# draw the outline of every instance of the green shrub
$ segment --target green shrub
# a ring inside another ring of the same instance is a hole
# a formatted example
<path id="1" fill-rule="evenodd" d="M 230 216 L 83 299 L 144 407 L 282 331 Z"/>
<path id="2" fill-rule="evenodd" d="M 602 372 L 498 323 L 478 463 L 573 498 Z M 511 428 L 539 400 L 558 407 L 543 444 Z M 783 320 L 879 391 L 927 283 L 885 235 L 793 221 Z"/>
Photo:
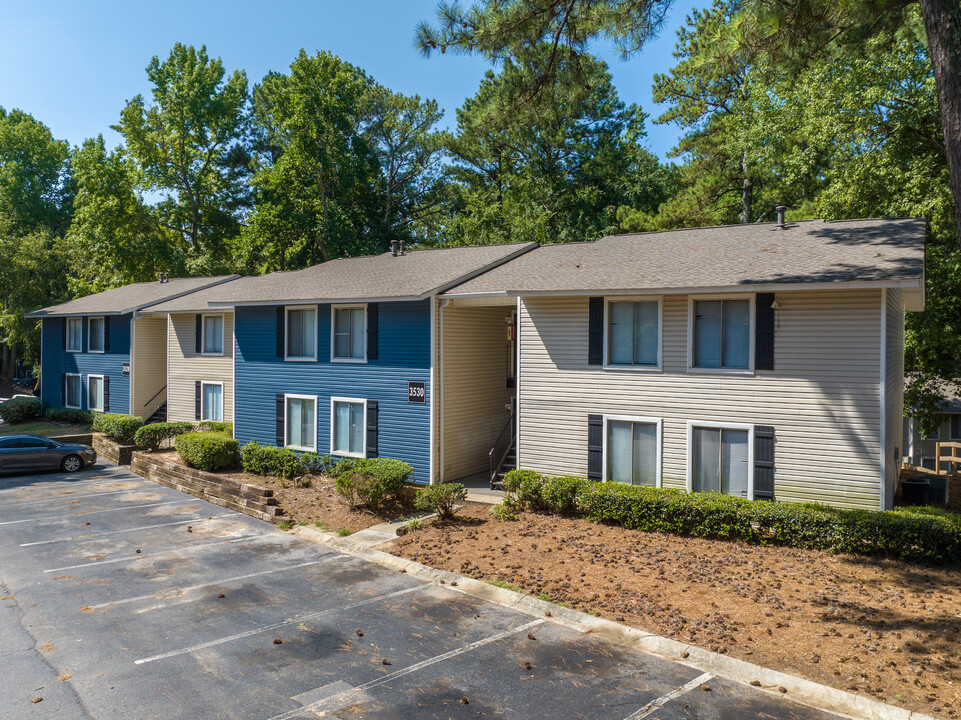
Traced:
<path id="1" fill-rule="evenodd" d="M 88 427 L 92 425 L 92 413 L 83 410 L 66 408 L 47 408 L 44 412 L 44 417 L 51 422 L 59 422 Z"/>
<path id="2" fill-rule="evenodd" d="M 305 452 L 299 456 L 307 472 L 313 474 L 323 474 L 328 475 L 332 473 L 335 462 L 329 454 L 319 455 L 314 452 Z"/>
<path id="3" fill-rule="evenodd" d="M 142 418 L 126 414 L 112 413 L 94 413 L 93 418 L 93 429 L 104 434 L 122 444 L 126 444 L 132 441 L 134 435 L 139 428 L 143 426 L 144 422 Z"/>
<path id="4" fill-rule="evenodd" d="M 418 490 L 415 497 L 415 506 L 420 510 L 436 512 L 439 520 L 447 520 L 454 517 L 457 505 L 464 502 L 467 497 L 467 489 L 460 483 L 444 483 L 443 484 L 429 485 Z"/>
<path id="5" fill-rule="evenodd" d="M 334 469 L 337 490 L 353 506 L 364 505 L 375 511 L 386 505 L 400 500 L 406 483 L 413 471 L 412 467 L 403 461 L 387 458 L 370 458 L 368 459 L 346 459 L 339 462 Z"/>
<path id="6" fill-rule="evenodd" d="M 518 514 L 522 508 L 520 508 L 516 499 L 508 494 L 501 503 L 491 507 L 489 511 L 492 516 L 505 521 L 516 521 L 518 518 Z"/>
<path id="7" fill-rule="evenodd" d="M 307 470 L 301 456 L 291 450 L 268 445 L 261 445 L 252 440 L 243 447 L 240 454 L 242 466 L 245 471 L 258 475 L 279 477 L 287 479 L 291 479 L 305 474 Z"/>
<path id="8" fill-rule="evenodd" d="M 233 434 L 233 423 L 229 422 L 215 421 L 208 421 L 210 420 L 199 423 L 198 429 L 203 432 L 215 432 L 232 436 Z"/>
<path id="9" fill-rule="evenodd" d="M 181 434 L 175 438 L 175 448 L 181 458 L 188 466 L 202 470 L 210 471 L 237 466 L 239 462 L 239 443 L 230 437 L 221 433 L 205 432 Z"/>
<path id="10" fill-rule="evenodd" d="M 157 450 L 163 441 L 171 439 L 194 430 L 193 424 L 188 422 L 162 422 L 143 426 L 136 430 L 133 436 L 133 443 L 139 447 Z"/>
<path id="11" fill-rule="evenodd" d="M 0 419 L 9 424 L 13 425 L 36 419 L 42 416 L 42 405 L 39 398 L 22 396 L 12 398 L 0 404 Z"/>
<path id="12" fill-rule="evenodd" d="M 547 512 L 564 515 L 575 515 L 577 508 L 577 495 L 581 485 L 590 481 L 570 476 L 546 476 L 531 470 L 518 469 L 510 471 L 504 478 L 504 486 L 508 496 L 516 500 L 518 510 L 526 509 L 536 512 Z"/>

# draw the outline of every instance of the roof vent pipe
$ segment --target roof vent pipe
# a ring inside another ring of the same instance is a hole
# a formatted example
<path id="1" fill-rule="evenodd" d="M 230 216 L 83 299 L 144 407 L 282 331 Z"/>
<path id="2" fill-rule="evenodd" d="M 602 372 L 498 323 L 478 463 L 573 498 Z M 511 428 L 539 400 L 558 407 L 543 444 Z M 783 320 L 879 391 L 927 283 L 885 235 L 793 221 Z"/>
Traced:
<path id="1" fill-rule="evenodd" d="M 399 243 L 400 255 L 405 255 L 405 241 L 400 239 Z"/>
<path id="2" fill-rule="evenodd" d="M 390 241 L 391 254 L 395 257 L 398 255 L 398 249 L 399 241 L 395 239 Z"/>
<path id="3" fill-rule="evenodd" d="M 785 218 L 785 212 L 787 208 L 786 206 L 780 205 L 775 208 L 777 212 L 777 222 L 776 229 L 781 230 L 786 229 Z"/>

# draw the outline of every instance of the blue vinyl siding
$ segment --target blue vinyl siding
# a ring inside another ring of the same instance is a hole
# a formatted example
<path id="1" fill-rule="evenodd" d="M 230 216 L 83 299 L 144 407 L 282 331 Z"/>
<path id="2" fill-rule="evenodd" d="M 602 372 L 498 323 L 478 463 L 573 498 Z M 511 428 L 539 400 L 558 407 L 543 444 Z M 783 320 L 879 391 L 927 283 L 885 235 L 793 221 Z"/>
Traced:
<path id="1" fill-rule="evenodd" d="M 331 397 L 344 397 L 378 401 L 378 456 L 402 459 L 414 467 L 414 481 L 426 484 L 429 480 L 430 444 L 430 301 L 379 303 L 378 358 L 365 364 L 331 362 L 331 305 L 318 306 L 318 361 L 289 363 L 276 355 L 276 306 L 238 307 L 235 313 L 235 437 L 243 444 L 251 440 L 270 445 L 276 444 L 276 394 L 317 395 L 317 453 L 324 454 L 330 451 Z M 428 395 L 426 404 L 408 404 L 407 381 L 426 382 Z"/>
<path id="2" fill-rule="evenodd" d="M 109 412 L 126 413 L 130 411 L 130 378 L 122 375 L 122 363 L 130 361 L 130 340 L 131 314 L 120 316 L 109 316 L 108 325 L 109 334 L 108 349 L 103 353 L 89 353 L 89 325 L 87 317 L 83 317 L 82 330 L 83 335 L 82 352 L 67 352 L 64 347 L 64 317 L 42 319 L 41 398 L 45 406 L 60 408 L 64 407 L 63 388 L 63 374 L 82 374 L 81 409 L 88 410 L 87 376 L 91 374 L 109 376 Z"/>

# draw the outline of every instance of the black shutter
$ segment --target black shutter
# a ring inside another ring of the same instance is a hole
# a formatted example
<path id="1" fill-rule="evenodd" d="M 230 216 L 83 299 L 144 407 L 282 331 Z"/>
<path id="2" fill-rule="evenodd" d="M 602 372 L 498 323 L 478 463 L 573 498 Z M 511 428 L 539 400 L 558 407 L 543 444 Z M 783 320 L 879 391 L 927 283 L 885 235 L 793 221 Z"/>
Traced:
<path id="1" fill-rule="evenodd" d="M 195 420 L 200 421 L 202 418 L 202 385 L 201 381 L 195 381 Z"/>
<path id="2" fill-rule="evenodd" d="M 285 337 L 285 306 L 276 306 L 276 351 L 277 357 L 281 358 L 285 357 L 286 342 Z"/>
<path id="3" fill-rule="evenodd" d="M 62 392 L 62 398 L 61 407 L 66 407 L 66 403 L 68 398 L 67 377 L 66 373 L 63 373 L 61 386 Z"/>
<path id="4" fill-rule="evenodd" d="M 366 412 L 366 457 L 378 457 L 378 402 L 373 400 L 368 400 Z"/>
<path id="5" fill-rule="evenodd" d="M 589 480 L 598 481 L 602 480 L 603 474 L 603 415 L 588 415 L 588 467 L 587 476 Z"/>
<path id="6" fill-rule="evenodd" d="M 68 322 L 67 318 L 62 318 L 61 321 L 62 347 L 65 351 L 67 348 L 67 328 Z"/>
<path id="7" fill-rule="evenodd" d="M 195 316 L 195 353 L 200 354 L 202 351 L 203 318 L 200 313 Z"/>
<path id="8" fill-rule="evenodd" d="M 109 388 L 110 382 L 110 375 L 103 375 L 103 412 L 106 413 L 110 412 L 110 406 L 109 402 L 110 394 Z"/>
<path id="9" fill-rule="evenodd" d="M 110 316 L 104 316 L 103 320 L 104 328 L 104 336 L 103 349 L 105 353 L 109 352 L 110 338 Z"/>
<path id="10" fill-rule="evenodd" d="M 775 310 L 772 306 L 776 296 L 772 293 L 760 293 L 756 295 L 755 364 L 755 370 L 774 370 L 774 363 Z"/>
<path id="11" fill-rule="evenodd" d="M 378 303 L 369 303 L 367 309 L 367 360 L 377 360 L 379 348 L 378 345 L 378 330 L 379 308 Z"/>
<path id="12" fill-rule="evenodd" d="M 589 297 L 589 335 L 588 364 L 593 365 L 600 365 L 603 363 L 604 309 L 604 301 L 603 297 Z"/>
<path id="13" fill-rule="evenodd" d="M 754 499 L 765 499 L 774 500 L 775 444 L 775 428 L 770 426 L 754 426 Z"/>
<path id="14" fill-rule="evenodd" d="M 285 447 L 285 395 L 279 392 L 276 396 L 276 431 L 275 440 L 278 447 Z"/>

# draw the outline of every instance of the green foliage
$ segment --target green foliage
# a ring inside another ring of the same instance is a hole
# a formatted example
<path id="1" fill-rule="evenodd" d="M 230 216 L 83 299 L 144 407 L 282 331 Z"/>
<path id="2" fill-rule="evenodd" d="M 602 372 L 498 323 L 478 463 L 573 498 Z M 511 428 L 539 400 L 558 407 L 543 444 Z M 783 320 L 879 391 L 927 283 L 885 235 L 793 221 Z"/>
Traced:
<path id="1" fill-rule="evenodd" d="M 489 511 L 492 516 L 505 521 L 517 521 L 518 515 L 523 509 L 515 496 L 507 495 L 502 502 L 491 507 Z"/>
<path id="2" fill-rule="evenodd" d="M 454 517 L 458 505 L 467 499 L 467 489 L 460 483 L 443 483 L 439 484 L 429 485 L 418 490 L 415 497 L 415 505 L 419 510 L 435 512 L 440 520 L 449 520 Z"/>
<path id="3" fill-rule="evenodd" d="M 126 444 L 132 441 L 137 430 L 143 426 L 144 422 L 142 418 L 126 414 L 114 413 L 93 413 L 92 429 L 104 434 L 122 444 Z"/>
<path id="4" fill-rule="evenodd" d="M 221 433 L 205 432 L 179 434 L 175 440 L 175 448 L 182 460 L 190 467 L 206 471 L 213 471 L 226 468 L 236 467 L 239 463 L 239 442 L 230 437 Z"/>
<path id="5" fill-rule="evenodd" d="M 91 427 L 93 420 L 92 413 L 78 409 L 60 408 L 45 408 L 44 413 L 45 419 L 54 422 L 68 423 L 74 425 Z"/>
<path id="6" fill-rule="evenodd" d="M 328 454 L 320 455 L 314 452 L 306 452 L 300 454 L 300 459 L 304 466 L 306 471 L 311 474 L 321 474 L 328 475 L 331 473 L 336 461 Z"/>
<path id="7" fill-rule="evenodd" d="M 308 471 L 301 457 L 292 450 L 268 445 L 261 445 L 252 440 L 241 448 L 241 462 L 244 470 L 254 474 L 292 479 L 303 475 Z"/>
<path id="8" fill-rule="evenodd" d="M 517 510 L 527 509 L 536 512 L 546 512 L 569 516 L 577 512 L 577 496 L 583 485 L 590 481 L 570 476 L 546 476 L 531 470 L 517 469 L 509 472 L 504 478 L 504 487 L 508 498 L 515 502 Z"/>
<path id="9" fill-rule="evenodd" d="M 155 450 L 160 447 L 162 442 L 195 430 L 193 424 L 188 422 L 161 422 L 142 426 L 132 435 L 133 443 L 139 447 Z"/>
<path id="10" fill-rule="evenodd" d="M 363 505 L 375 511 L 400 500 L 413 469 L 410 465 L 400 460 L 385 458 L 356 459 L 350 458 L 341 461 L 335 468 L 336 489 L 353 506 Z"/>
<path id="11" fill-rule="evenodd" d="M 210 420 L 199 423 L 199 430 L 205 432 L 216 432 L 233 436 L 233 423 L 221 421 L 208 421 Z"/>
<path id="12" fill-rule="evenodd" d="M 12 398 L 0 404 L 0 418 L 6 423 L 13 425 L 36 419 L 41 417 L 43 411 L 42 404 L 39 398 L 22 396 Z"/>

